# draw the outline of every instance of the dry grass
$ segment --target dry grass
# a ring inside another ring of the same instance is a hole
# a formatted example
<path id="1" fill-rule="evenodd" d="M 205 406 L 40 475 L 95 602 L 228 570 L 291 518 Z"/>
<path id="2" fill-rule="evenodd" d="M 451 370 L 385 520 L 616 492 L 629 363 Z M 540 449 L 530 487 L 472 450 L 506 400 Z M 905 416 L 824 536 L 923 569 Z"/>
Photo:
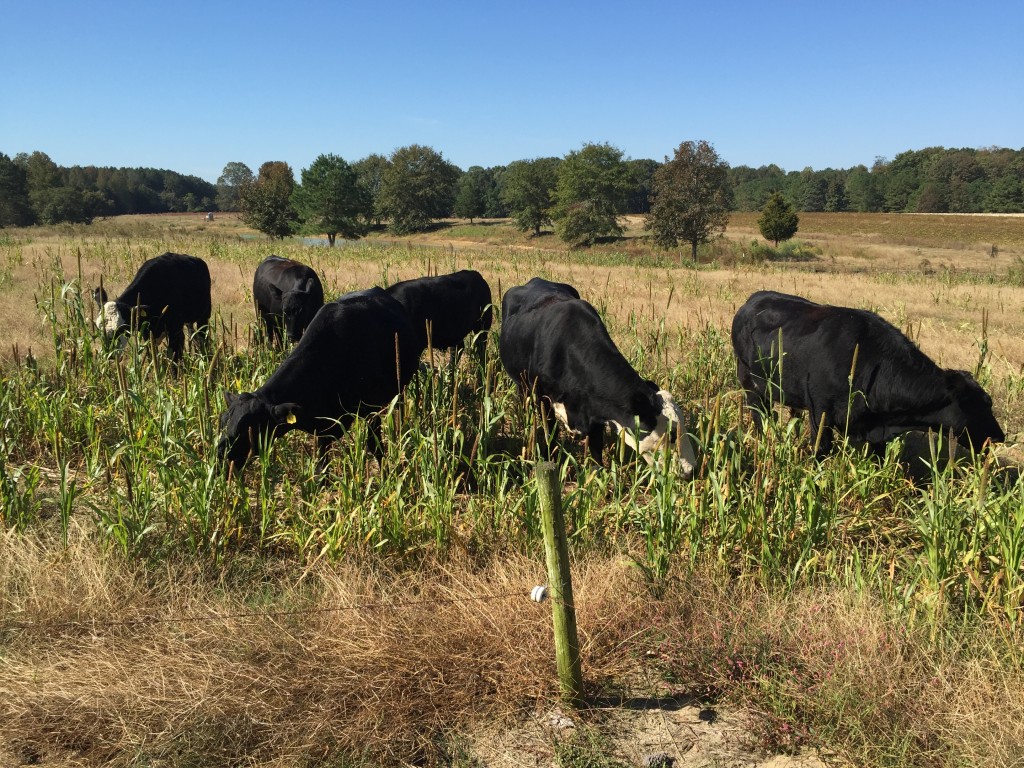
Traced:
<path id="1" fill-rule="evenodd" d="M 375 764 L 437 763 L 466 734 L 519 720 L 525 713 L 549 709 L 556 700 L 549 608 L 527 600 L 528 588 L 543 576 L 539 558 L 510 557 L 482 566 L 468 562 L 430 562 L 396 573 L 359 565 L 309 568 L 238 564 L 217 581 L 185 564 L 150 574 L 103 551 L 78 530 L 67 550 L 29 538 L 0 538 L 0 631 L 5 636 L 0 683 L 0 742 L 22 760 L 97 765 L 334 765 L 348 758 Z M 747 756 L 820 742 L 862 764 L 877 764 L 901 754 L 928 765 L 1012 765 L 1024 755 L 1024 671 L 1005 663 L 1007 648 L 942 646 L 906 631 L 873 599 L 840 591 L 806 590 L 790 596 L 773 596 L 749 585 L 692 574 L 674 582 L 660 600 L 652 600 L 625 560 L 593 556 L 575 566 L 574 581 L 587 689 L 605 705 L 579 717 L 599 734 L 619 729 L 606 697 L 711 696 L 721 704 L 747 707 L 756 726 Z M 841 718 L 833 716 L 837 700 L 847 707 Z M 813 734 L 800 723 L 823 723 Z"/>

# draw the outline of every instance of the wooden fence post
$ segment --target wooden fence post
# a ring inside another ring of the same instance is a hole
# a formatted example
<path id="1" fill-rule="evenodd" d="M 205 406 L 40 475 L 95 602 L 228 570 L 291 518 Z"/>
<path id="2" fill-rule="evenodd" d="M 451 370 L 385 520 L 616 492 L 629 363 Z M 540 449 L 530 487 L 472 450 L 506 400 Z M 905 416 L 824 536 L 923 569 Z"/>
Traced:
<path id="1" fill-rule="evenodd" d="M 583 687 L 579 645 L 567 546 L 561 500 L 561 489 L 557 464 L 550 462 L 541 462 L 536 471 L 545 545 L 548 579 L 552 602 L 554 636 L 557 668 L 562 695 L 566 700 L 575 705 L 582 703 Z"/>

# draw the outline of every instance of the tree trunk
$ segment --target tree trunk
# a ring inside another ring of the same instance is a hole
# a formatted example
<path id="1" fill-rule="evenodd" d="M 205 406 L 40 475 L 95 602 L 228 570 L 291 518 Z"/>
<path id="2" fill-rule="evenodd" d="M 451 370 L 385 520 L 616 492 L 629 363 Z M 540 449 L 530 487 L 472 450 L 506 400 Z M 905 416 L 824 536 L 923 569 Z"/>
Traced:
<path id="1" fill-rule="evenodd" d="M 695 266 L 698 261 L 697 252 L 698 242 L 694 239 L 691 243 L 691 251 L 692 262 Z"/>
<path id="2" fill-rule="evenodd" d="M 337 233 L 328 233 L 327 235 L 329 243 L 329 246 L 333 248 L 335 244 L 336 234 Z"/>

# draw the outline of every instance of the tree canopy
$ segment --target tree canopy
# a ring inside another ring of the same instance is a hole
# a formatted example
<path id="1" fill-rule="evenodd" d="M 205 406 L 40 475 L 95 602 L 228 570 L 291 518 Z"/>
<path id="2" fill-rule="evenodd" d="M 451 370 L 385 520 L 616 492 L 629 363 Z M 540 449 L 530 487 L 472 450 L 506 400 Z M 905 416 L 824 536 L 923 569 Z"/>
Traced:
<path id="1" fill-rule="evenodd" d="M 534 235 L 539 235 L 543 226 L 553 224 L 552 213 L 554 193 L 558 183 L 558 169 L 561 159 L 553 157 L 514 161 L 508 165 L 504 174 L 502 190 L 502 197 L 518 229 L 522 231 L 533 231 Z"/>
<path id="2" fill-rule="evenodd" d="M 488 201 L 488 195 L 492 182 L 490 173 L 481 166 L 472 166 L 459 178 L 454 205 L 454 214 L 461 218 L 468 218 L 471 222 L 474 218 L 486 216 Z"/>
<path id="3" fill-rule="evenodd" d="M 34 221 L 35 217 L 29 197 L 27 175 L 26 171 L 5 154 L 0 153 L 0 228 L 12 226 L 18 227 L 31 225 Z"/>
<path id="4" fill-rule="evenodd" d="M 260 167 L 257 178 L 242 187 L 240 197 L 242 220 L 248 225 L 262 232 L 272 238 L 281 239 L 293 233 L 298 222 L 298 217 L 291 200 L 291 196 L 295 188 L 294 174 L 290 166 L 282 161 L 267 161 Z"/>
<path id="5" fill-rule="evenodd" d="M 451 214 L 456 192 L 456 185 L 461 173 L 459 168 L 445 160 L 441 154 L 429 147 L 414 144 L 394 151 L 390 157 L 388 166 L 383 170 L 378 200 L 379 207 L 390 220 L 390 230 L 398 234 L 406 234 L 427 229 L 434 219 L 445 217 Z"/>
<path id="6" fill-rule="evenodd" d="M 371 211 L 370 218 L 375 225 L 379 225 L 381 221 L 386 215 L 380 203 L 380 193 L 383 183 L 384 174 L 390 163 L 387 157 L 380 154 L 372 154 L 352 164 L 359 182 L 370 195 L 371 205 Z"/>
<path id="7" fill-rule="evenodd" d="M 581 150 L 570 152 L 558 166 L 558 180 L 554 195 L 555 204 L 552 213 L 557 232 L 562 240 L 573 246 L 591 245 L 601 237 L 619 237 L 623 231 L 617 219 L 624 211 L 629 189 L 629 176 L 622 160 L 623 152 L 607 143 L 599 144 L 587 143 Z"/>
<path id="8" fill-rule="evenodd" d="M 242 162 L 228 162 L 216 182 L 216 203 L 219 210 L 224 211 L 236 211 L 240 209 L 240 193 L 242 188 L 253 181 L 254 176 L 250 168 Z"/>
<path id="9" fill-rule="evenodd" d="M 671 160 L 667 159 L 654 175 L 651 210 L 646 225 L 657 244 L 667 248 L 675 248 L 681 241 L 691 245 L 691 258 L 696 264 L 698 244 L 709 241 L 716 232 L 724 231 L 729 219 L 730 199 L 728 183 L 728 165 L 722 161 L 709 143 L 703 140 L 680 143 Z"/>
<path id="10" fill-rule="evenodd" d="M 338 235 L 345 239 L 357 239 L 366 233 L 368 221 L 372 213 L 372 201 L 369 191 L 360 184 L 355 169 L 339 156 L 330 154 L 317 157 L 312 164 L 301 172 L 301 184 L 293 192 L 292 201 L 305 229 L 311 233 L 325 233 L 332 248 Z"/>

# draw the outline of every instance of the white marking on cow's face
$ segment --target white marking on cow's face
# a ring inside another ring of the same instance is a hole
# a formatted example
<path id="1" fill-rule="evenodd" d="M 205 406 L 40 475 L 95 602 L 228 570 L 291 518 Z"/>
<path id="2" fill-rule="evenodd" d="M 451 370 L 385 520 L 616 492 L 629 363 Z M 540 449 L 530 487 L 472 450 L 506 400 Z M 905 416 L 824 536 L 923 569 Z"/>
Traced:
<path id="1" fill-rule="evenodd" d="M 96 320 L 97 327 L 101 330 L 108 336 L 112 336 L 126 324 L 117 307 L 116 302 L 108 301 L 103 305 L 100 316 Z"/>
<path id="2" fill-rule="evenodd" d="M 568 420 L 568 415 L 564 403 L 552 402 L 551 405 L 556 418 L 563 426 L 567 432 L 574 436 L 579 436 L 581 433 L 571 427 Z"/>
<path id="3" fill-rule="evenodd" d="M 673 425 L 677 433 L 676 444 L 673 448 L 682 474 L 686 480 L 691 478 L 695 468 L 696 460 L 693 448 L 685 429 L 682 413 L 674 401 L 671 394 L 663 389 L 657 393 L 662 406 L 655 427 L 647 432 L 636 432 L 632 425 L 628 428 L 616 422 L 611 422 L 622 433 L 626 443 L 644 458 L 649 464 L 653 464 L 659 455 L 666 441 L 672 439 Z"/>

